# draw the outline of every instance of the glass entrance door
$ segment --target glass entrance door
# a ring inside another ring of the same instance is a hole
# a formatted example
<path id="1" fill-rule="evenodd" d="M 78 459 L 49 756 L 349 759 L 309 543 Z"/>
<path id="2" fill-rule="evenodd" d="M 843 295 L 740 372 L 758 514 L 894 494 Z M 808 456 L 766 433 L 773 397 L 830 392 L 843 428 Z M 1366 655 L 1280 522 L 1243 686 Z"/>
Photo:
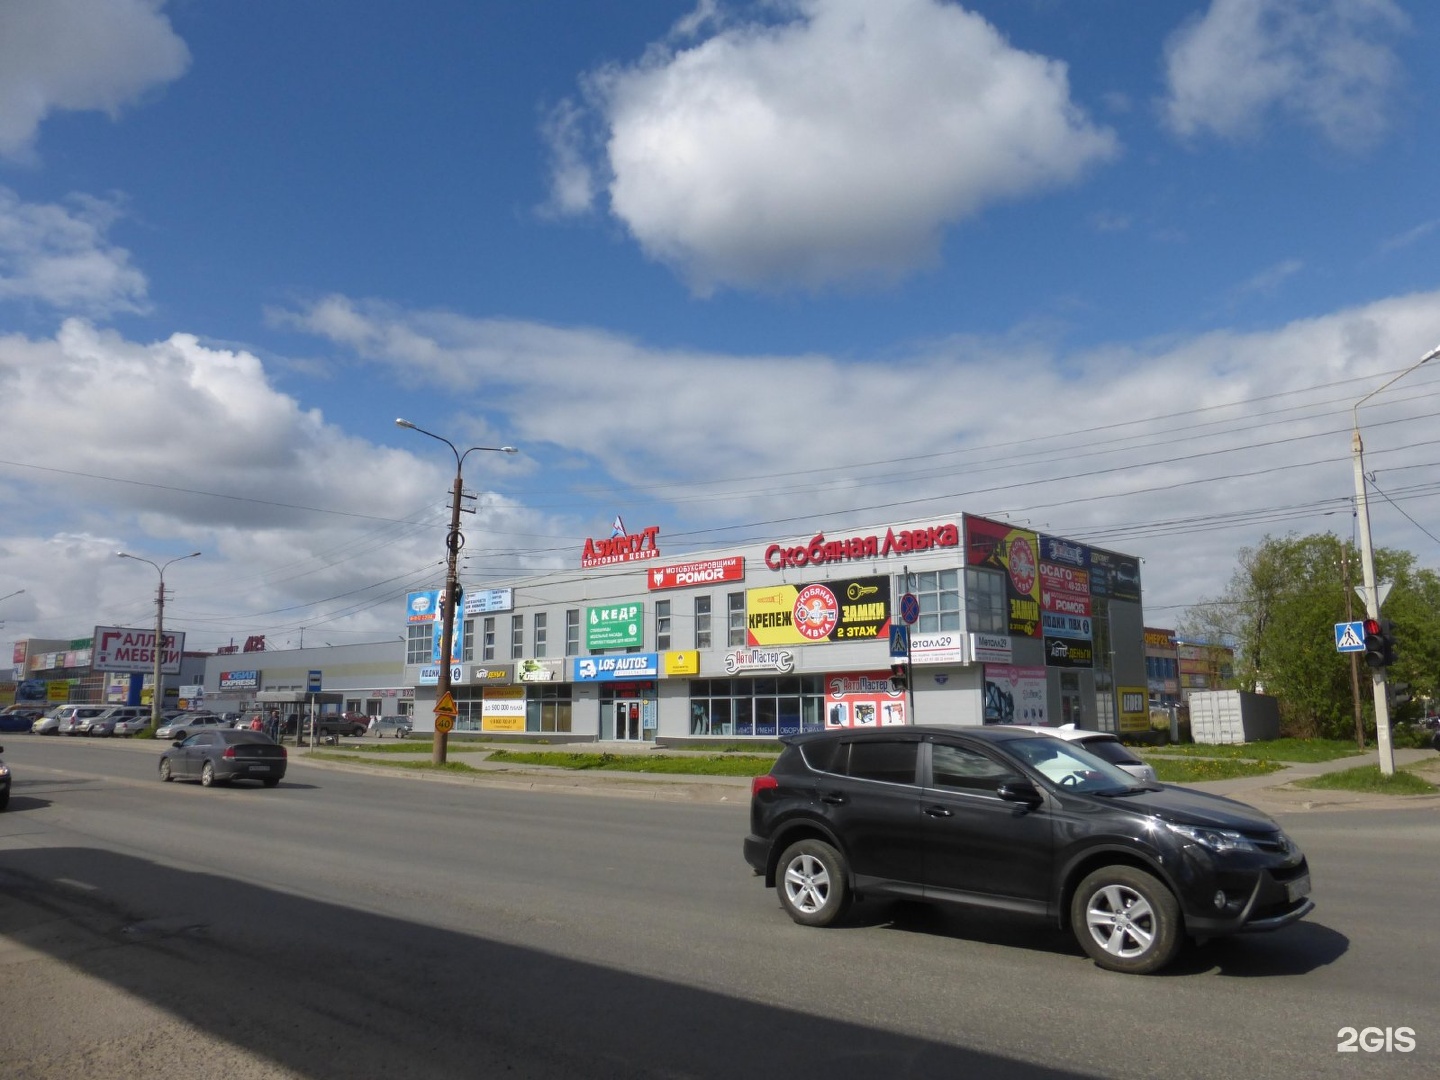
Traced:
<path id="1" fill-rule="evenodd" d="M 625 741 L 639 741 L 643 740 L 642 725 L 642 708 L 640 699 L 624 699 L 613 702 L 614 718 L 614 739 Z"/>

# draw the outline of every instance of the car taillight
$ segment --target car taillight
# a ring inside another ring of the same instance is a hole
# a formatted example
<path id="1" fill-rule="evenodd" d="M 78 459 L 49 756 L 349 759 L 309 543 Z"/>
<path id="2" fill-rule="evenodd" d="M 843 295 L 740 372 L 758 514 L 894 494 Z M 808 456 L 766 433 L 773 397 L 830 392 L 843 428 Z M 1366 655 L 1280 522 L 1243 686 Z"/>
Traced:
<path id="1" fill-rule="evenodd" d="M 234 746 L 228 746 L 221 756 L 227 759 L 234 759 L 236 755 L 235 748 Z"/>
<path id="2" fill-rule="evenodd" d="M 777 789 L 778 787 L 778 781 L 773 775 L 765 774 L 766 775 L 757 776 L 752 779 L 751 792 L 753 798 L 757 796 L 763 791 Z"/>

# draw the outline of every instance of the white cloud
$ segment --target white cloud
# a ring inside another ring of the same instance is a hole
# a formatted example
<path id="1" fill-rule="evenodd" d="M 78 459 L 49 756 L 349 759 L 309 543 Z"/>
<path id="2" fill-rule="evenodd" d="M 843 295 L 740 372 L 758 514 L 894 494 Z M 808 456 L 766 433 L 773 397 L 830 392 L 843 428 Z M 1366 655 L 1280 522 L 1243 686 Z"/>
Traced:
<path id="1" fill-rule="evenodd" d="M 717 26 L 709 37 L 692 46 L 658 43 L 635 65 L 607 67 L 586 78 L 587 98 L 603 130 L 604 160 L 593 172 L 609 176 L 609 208 L 649 255 L 675 268 L 702 295 L 720 287 L 817 287 L 856 279 L 893 278 L 934 261 L 944 229 L 996 203 L 1075 181 L 1088 167 L 1116 153 L 1114 134 L 1093 125 L 1069 97 L 1065 64 L 1013 48 L 982 18 L 943 0 L 795 0 L 765 7 L 773 21 L 728 22 L 706 5 L 682 28 L 688 32 Z M 561 126 L 555 147 L 557 190 L 573 190 L 574 126 Z M 555 205 L 588 206 L 588 202 L 556 195 Z"/>
<path id="2" fill-rule="evenodd" d="M 1184 139 L 1207 133 L 1229 138 L 1254 137 L 1273 113 L 1280 113 L 1315 129 L 1334 146 L 1358 151 L 1373 145 L 1387 129 L 1386 99 L 1401 70 L 1391 44 L 1409 25 L 1408 18 L 1392 0 L 1214 0 L 1208 12 L 1184 25 L 1166 44 L 1167 97 L 1163 104 L 1166 123 Z"/>
<path id="3" fill-rule="evenodd" d="M 22 0 L 0 4 L 0 157 L 22 158 L 28 155 L 41 122 L 56 110 L 103 110 L 114 117 L 122 106 L 135 102 L 146 90 L 179 77 L 189 65 L 189 51 L 161 12 L 164 0 Z"/>
<path id="4" fill-rule="evenodd" d="M 136 312 L 147 310 L 147 282 L 144 274 L 130 264 L 128 251 L 108 244 L 104 235 L 120 211 L 114 203 L 83 196 L 72 197 L 70 207 L 22 202 L 12 191 L 0 187 L 0 300 L 39 301 L 62 311 L 98 315 L 122 310 Z"/>

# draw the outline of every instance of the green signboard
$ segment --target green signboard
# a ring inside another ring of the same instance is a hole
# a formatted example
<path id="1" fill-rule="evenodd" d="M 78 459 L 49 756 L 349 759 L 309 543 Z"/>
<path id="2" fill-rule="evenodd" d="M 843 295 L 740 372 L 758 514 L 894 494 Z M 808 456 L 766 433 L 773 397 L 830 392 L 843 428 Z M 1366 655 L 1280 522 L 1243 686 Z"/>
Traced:
<path id="1" fill-rule="evenodd" d="M 617 648 L 640 647 L 643 643 L 643 604 L 629 603 L 587 608 L 586 621 L 586 648 L 588 652 Z"/>

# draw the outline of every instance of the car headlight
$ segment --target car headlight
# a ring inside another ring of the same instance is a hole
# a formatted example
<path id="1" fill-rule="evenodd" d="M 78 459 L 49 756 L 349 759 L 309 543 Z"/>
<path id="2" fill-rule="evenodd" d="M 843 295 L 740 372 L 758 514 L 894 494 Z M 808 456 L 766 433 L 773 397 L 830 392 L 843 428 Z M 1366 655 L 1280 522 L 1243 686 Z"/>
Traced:
<path id="1" fill-rule="evenodd" d="M 1166 822 L 1167 828 L 1174 833 L 1212 852 L 1221 853 L 1238 851 L 1243 852 L 1255 852 L 1259 850 L 1249 839 L 1239 832 L 1212 828 L 1174 824 Z"/>
<path id="2" fill-rule="evenodd" d="M 4 763 L 0 763 L 0 777 L 5 777 L 9 775 L 10 771 L 8 767 Z"/>

